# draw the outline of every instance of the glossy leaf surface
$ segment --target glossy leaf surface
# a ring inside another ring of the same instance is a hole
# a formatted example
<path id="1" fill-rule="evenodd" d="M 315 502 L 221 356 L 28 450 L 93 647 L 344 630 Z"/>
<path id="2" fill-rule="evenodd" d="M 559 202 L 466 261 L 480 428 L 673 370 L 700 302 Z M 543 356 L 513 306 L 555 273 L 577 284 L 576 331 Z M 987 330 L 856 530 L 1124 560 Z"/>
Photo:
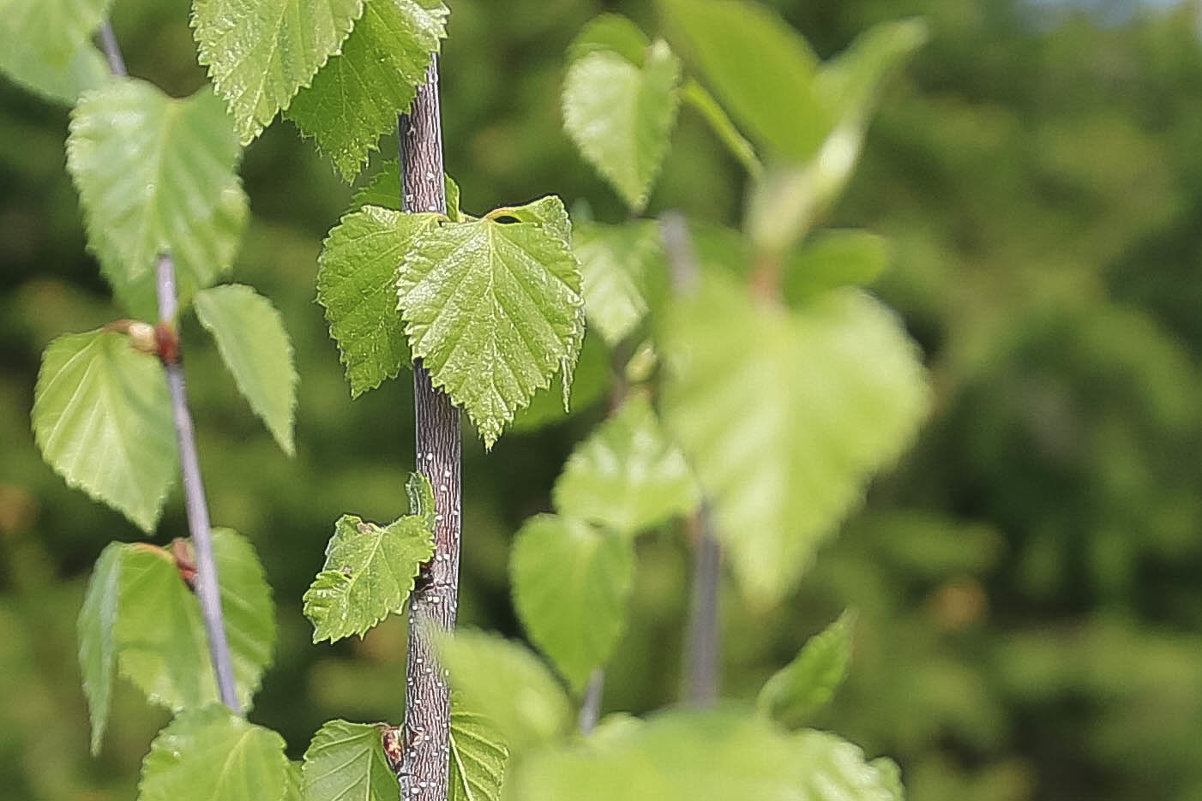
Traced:
<path id="1" fill-rule="evenodd" d="M 382 744 L 382 730 L 380 725 L 351 723 L 343 720 L 334 720 L 326 723 L 315 735 L 304 755 L 303 772 L 304 798 L 308 801 L 397 801 L 400 795 L 397 777 L 390 768 Z"/>
<path id="2" fill-rule="evenodd" d="M 466 708 L 458 694 L 452 694 L 451 726 L 449 735 L 450 765 L 448 794 L 450 801 L 500 801 L 502 784 L 508 759 L 508 749 L 491 722 L 485 717 Z"/>

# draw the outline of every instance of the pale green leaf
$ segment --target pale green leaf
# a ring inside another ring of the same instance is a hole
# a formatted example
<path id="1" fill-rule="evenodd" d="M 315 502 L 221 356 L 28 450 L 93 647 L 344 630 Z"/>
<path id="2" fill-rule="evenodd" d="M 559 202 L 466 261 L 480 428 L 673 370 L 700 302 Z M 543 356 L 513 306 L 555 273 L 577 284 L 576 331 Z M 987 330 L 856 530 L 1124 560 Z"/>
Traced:
<path id="1" fill-rule="evenodd" d="M 460 693 L 452 694 L 451 725 L 449 735 L 450 759 L 448 801 L 499 801 L 509 752 L 490 720 L 464 707 Z"/>
<path id="2" fill-rule="evenodd" d="M 848 49 L 823 65 L 817 78 L 818 88 L 841 124 L 865 128 L 888 78 L 903 65 L 926 43 L 929 34 L 925 23 L 917 18 L 877 24 L 859 36 Z"/>
<path id="3" fill-rule="evenodd" d="M 421 232 L 433 226 L 438 218 L 431 214 L 411 215 L 376 206 L 367 206 L 343 217 L 327 238 L 318 261 L 317 299 L 324 308 L 331 335 L 337 342 L 353 398 L 378 386 L 385 380 L 396 376 L 410 359 L 402 318 L 396 307 L 396 279 L 399 266 Z"/>
<path id="4" fill-rule="evenodd" d="M 288 766 L 285 772 L 285 789 L 280 801 L 305 801 L 303 782 L 302 763 L 298 762 L 289 761 Z"/>
<path id="5" fill-rule="evenodd" d="M 472 419 L 489 448 L 518 409 L 525 407 L 537 391 L 548 387 L 556 370 L 563 370 L 566 386 L 583 338 L 583 304 L 579 266 L 563 237 L 565 230 L 546 205 L 537 203 L 504 211 L 517 219 L 528 213 L 546 217 L 547 221 L 502 223 L 492 219 L 438 225 L 422 234 L 403 262 L 397 284 L 398 297 L 413 355 L 430 371 L 435 386 L 443 388 Z"/>
<path id="6" fill-rule="evenodd" d="M 630 540 L 580 521 L 554 515 L 539 515 L 527 521 L 515 538 L 509 564 L 516 610 L 531 640 L 548 655 L 574 688 L 581 689 L 593 670 L 607 661 L 624 627 L 634 570 L 634 556 Z"/>
<path id="7" fill-rule="evenodd" d="M 199 49 L 199 63 L 206 66 L 218 94 L 226 100 L 241 142 L 248 145 L 273 120 L 278 111 L 285 110 L 299 89 L 309 85 L 330 56 L 337 54 L 364 9 L 364 0 L 194 0 L 192 24 Z"/>
<path id="8" fill-rule="evenodd" d="M 372 205 L 403 212 L 402 204 L 399 162 L 394 159 L 384 163 L 367 184 L 356 190 L 349 211 L 356 211 L 368 205 Z M 460 191 L 458 184 L 447 174 L 444 179 L 448 218 L 457 222 L 461 220 Z"/>
<path id="9" fill-rule="evenodd" d="M 81 92 L 101 86 L 111 75 L 105 60 L 89 41 L 105 17 L 111 0 L 0 0 L 0 70 L 21 85 L 57 101 L 73 104 Z"/>
<path id="10" fill-rule="evenodd" d="M 660 237 L 655 224 L 648 221 L 638 221 L 619 225 L 588 223 L 578 225 L 574 233 L 573 250 L 581 265 L 586 312 L 590 323 L 600 332 L 607 344 L 613 347 L 627 337 L 643 319 L 649 308 L 648 294 L 654 289 L 661 290 L 666 276 L 660 245 Z"/>
<path id="11" fill-rule="evenodd" d="M 199 321 L 214 336 L 220 353 L 241 392 L 257 415 L 263 420 L 283 450 L 291 456 L 294 452 L 294 417 L 298 377 L 294 366 L 293 349 L 279 313 L 271 303 L 248 286 L 234 284 L 215 287 L 197 293 L 194 302 Z"/>
<path id="12" fill-rule="evenodd" d="M 285 742 L 276 732 L 248 722 L 223 706 L 213 705 L 202 709 L 182 713 L 156 737 L 143 763 L 138 801 L 265 801 L 283 798 L 291 765 L 284 754 Z"/>
<path id="13" fill-rule="evenodd" d="M 219 699 L 198 599 L 182 578 L 170 554 L 152 546 L 134 547 L 126 555 L 122 566 L 119 614 L 114 630 L 120 673 L 141 689 L 152 702 L 175 710 L 196 709 Z M 249 541 L 227 529 L 213 529 L 214 549 L 226 629 L 240 704 L 247 707 L 266 667 L 270 664 L 275 641 L 274 607 L 261 567 Z"/>
<path id="14" fill-rule="evenodd" d="M 769 679 L 762 688 L 757 699 L 757 708 L 786 727 L 799 727 L 816 710 L 828 703 L 845 677 L 851 655 L 854 615 L 846 611 L 842 616 L 821 633 L 808 640 L 795 659 Z"/>
<path id="15" fill-rule="evenodd" d="M 170 399 L 163 369 L 156 358 L 133 350 L 124 334 L 96 331 L 57 338 L 45 351 L 36 387 L 32 416 L 35 438 L 45 460 L 71 485 L 117 509 L 146 532 L 153 531 L 169 488 L 177 478 L 178 466 Z"/>
<path id="16" fill-rule="evenodd" d="M 887 269 L 890 256 L 888 244 L 884 238 L 864 231 L 852 230 L 825 230 L 817 233 L 807 240 L 800 249 L 787 259 L 782 289 L 785 296 L 791 303 L 802 303 L 812 296 L 824 291 L 842 286 L 870 284 Z"/>
<path id="17" fill-rule="evenodd" d="M 890 760 L 878 759 L 867 763 L 861 748 L 834 735 L 824 732 L 809 730 L 794 735 L 797 750 L 796 758 L 802 768 L 801 801 L 902 801 L 903 797 L 897 766 Z"/>
<path id="18" fill-rule="evenodd" d="M 730 119 L 726 112 L 703 86 L 690 78 L 684 85 L 682 92 L 682 99 L 697 111 L 728 150 L 744 167 L 752 178 L 758 179 L 762 174 L 763 168 L 753 145 L 746 139 Z"/>
<path id="19" fill-rule="evenodd" d="M 613 51 L 601 50 L 586 55 L 573 63 L 566 76 L 562 102 L 565 128 L 583 155 L 611 184 L 631 209 L 637 212 L 643 209 L 666 154 L 679 103 L 680 62 L 662 40 L 648 49 L 645 66 L 639 67 Z"/>
<path id="20" fill-rule="evenodd" d="M 94 756 L 98 754 L 108 720 L 116 652 L 113 630 L 118 612 L 119 586 L 122 562 L 127 546 L 121 543 L 112 542 L 103 550 L 95 565 L 77 622 L 79 657 L 84 692 L 87 699 L 91 724 L 91 751 Z"/>
<path id="21" fill-rule="evenodd" d="M 155 266 L 159 253 L 169 252 L 174 259 L 179 294 L 186 299 L 197 289 L 210 285 L 230 269 L 247 216 L 247 200 L 235 171 L 241 152 L 222 104 L 206 87 L 187 99 L 172 99 L 150 84 L 127 78 L 85 95 L 73 111 L 67 145 L 67 165 L 81 196 L 91 250 L 99 257 L 102 271 L 134 316 L 143 319 L 158 319 L 155 298 Z"/>
<path id="22" fill-rule="evenodd" d="M 647 50 L 651 43 L 643 32 L 627 18 L 618 14 L 607 13 L 596 17 L 583 28 L 568 48 L 568 61 L 576 61 L 594 52 L 610 52 L 618 54 L 631 63 L 641 68 L 645 63 Z"/>
<path id="23" fill-rule="evenodd" d="M 382 745 L 382 729 L 380 725 L 350 723 L 342 719 L 328 722 L 316 733 L 304 755 L 303 771 L 304 797 L 307 801 L 398 801 L 400 795 L 397 777 L 390 768 Z"/>
<path id="24" fill-rule="evenodd" d="M 334 534 L 328 544 L 324 566 L 304 596 L 304 613 L 314 625 L 313 642 L 328 640 L 332 642 L 351 635 L 361 635 L 389 615 L 400 610 L 411 592 L 421 565 L 431 559 L 434 553 L 433 535 L 425 518 L 415 515 L 404 516 L 387 526 L 381 527 L 351 515 L 344 515 L 337 521 Z"/>
<path id="25" fill-rule="evenodd" d="M 312 81 L 312 85 L 298 92 L 286 114 L 304 133 L 314 137 L 319 148 L 328 155 L 348 182 L 359 173 L 381 134 L 396 130 L 398 114 L 407 111 L 416 93 L 416 86 L 425 81 L 427 68 L 444 35 L 448 9 L 442 4 L 427 7 L 416 0 L 366 0 L 364 11 L 338 55 L 333 55 Z"/>
<path id="26" fill-rule="evenodd" d="M 497 636 L 474 630 L 459 629 L 454 635 L 446 635 L 437 643 L 441 663 L 450 671 L 452 687 L 463 694 L 463 702 L 490 720 L 512 754 L 556 738 L 570 729 L 573 715 L 571 704 L 563 689 L 543 663 L 525 647 Z"/>
<path id="27" fill-rule="evenodd" d="M 774 304 L 755 302 L 744 289 L 714 275 L 696 296 L 673 305 L 664 329 L 663 348 L 669 364 L 669 378 L 664 387 L 664 418 L 690 461 L 712 505 L 717 528 L 740 586 L 749 599 L 761 605 L 779 601 L 795 584 L 819 544 L 858 503 L 870 475 L 893 462 L 910 443 L 927 409 L 928 393 L 919 352 L 894 314 L 870 297 L 849 287 L 825 293 L 795 313 Z"/>
<path id="28" fill-rule="evenodd" d="M 723 105 L 754 138 L 784 157 L 801 163 L 814 156 L 831 126 L 832 118 L 816 86 L 817 60 L 804 39 L 767 6 L 743 0 L 659 0 L 671 24 L 682 40 L 682 53 L 693 58 Z"/>
<path id="29" fill-rule="evenodd" d="M 590 437 L 576 447 L 554 487 L 553 496 L 555 507 L 561 514 L 603 525 L 625 535 L 632 535 L 694 509 L 700 500 L 694 479 L 680 450 L 667 439 L 647 399 L 640 395 L 630 398 L 616 414 L 596 429 Z"/>

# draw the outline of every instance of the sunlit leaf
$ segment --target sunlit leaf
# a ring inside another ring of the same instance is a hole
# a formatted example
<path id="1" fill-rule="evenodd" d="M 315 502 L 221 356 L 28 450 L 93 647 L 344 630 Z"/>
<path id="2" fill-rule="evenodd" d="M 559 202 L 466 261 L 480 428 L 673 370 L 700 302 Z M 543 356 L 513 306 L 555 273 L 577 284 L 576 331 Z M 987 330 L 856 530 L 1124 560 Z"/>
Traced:
<path id="1" fill-rule="evenodd" d="M 308 135 L 314 136 L 320 149 L 330 157 L 346 180 L 352 180 L 362 168 L 381 134 L 396 130 L 397 115 L 407 110 L 415 95 L 417 85 L 425 81 L 426 70 L 445 33 L 446 5 L 427 6 L 414 0 L 367 0 L 361 17 L 338 54 L 331 57 L 314 78 L 311 86 L 300 90 L 286 114 Z"/>
<path id="2" fill-rule="evenodd" d="M 817 801 L 903 801 L 898 767 L 888 759 L 880 759 L 867 762 L 861 748 L 830 733 L 810 730 L 794 735 L 797 752 L 795 757 L 802 768 L 801 799 Z"/>
<path id="3" fill-rule="evenodd" d="M 518 409 L 526 406 L 537 391 L 548 387 L 556 371 L 568 372 L 575 362 L 583 336 L 583 305 L 579 267 L 565 240 L 567 218 L 557 200 L 559 215 L 551 215 L 545 200 L 503 211 L 506 218 L 540 217 L 547 222 L 498 222 L 495 218 L 437 225 L 421 234 L 401 266 L 397 291 L 413 356 L 421 358 L 437 387 L 443 388 L 474 422 L 489 448 Z"/>
<path id="4" fill-rule="evenodd" d="M 290 765 L 284 753 L 285 741 L 275 732 L 248 722 L 223 706 L 215 705 L 206 708 L 182 713 L 156 737 L 143 763 L 138 801 L 206 801 L 211 798 L 226 801 L 259 801 L 282 798 L 286 789 Z"/>
<path id="5" fill-rule="evenodd" d="M 177 478 L 178 464 L 170 400 L 163 370 L 156 358 L 133 350 L 124 334 L 96 331 L 57 338 L 45 351 L 36 387 L 32 417 L 35 439 L 46 461 L 71 485 L 117 509 L 146 532 L 153 531 L 168 490 Z"/>
<path id="6" fill-rule="evenodd" d="M 194 303 L 199 320 L 214 336 L 220 353 L 242 393 L 253 409 L 264 421 L 283 450 L 291 455 L 294 451 L 294 417 L 298 377 L 294 364 L 292 347 L 280 315 L 271 302 L 247 286 L 234 284 L 216 287 L 197 293 Z"/>
<path id="7" fill-rule="evenodd" d="M 791 589 L 821 542 L 859 501 L 870 475 L 894 461 L 911 441 L 927 408 L 928 393 L 918 352 L 899 321 L 888 309 L 854 288 L 823 293 L 796 313 L 772 303 L 753 301 L 744 289 L 714 276 L 694 298 L 675 303 L 664 328 L 663 349 L 669 361 L 669 378 L 664 388 L 664 417 L 693 466 L 712 506 L 718 531 L 742 590 L 756 604 L 773 604 Z"/>
<path id="8" fill-rule="evenodd" d="M 199 49 L 199 63 L 206 66 L 218 94 L 226 100 L 241 142 L 248 145 L 288 105 L 299 89 L 309 84 L 328 58 L 338 52 L 364 8 L 364 0 L 194 0 L 192 24 Z"/>
<path id="9" fill-rule="evenodd" d="M 79 647 L 79 659 L 85 695 L 87 699 L 91 724 L 91 751 L 94 756 L 99 752 L 109 714 L 114 669 L 117 653 L 113 633 L 118 611 L 121 565 L 127 545 L 114 542 L 105 547 L 97 561 L 91 577 L 77 623 Z"/>
<path id="10" fill-rule="evenodd" d="M 247 200 L 235 171 L 241 152 L 222 104 L 206 87 L 187 99 L 172 99 L 150 84 L 127 78 L 85 95 L 73 110 L 67 144 L 67 166 L 80 193 L 87 226 L 89 247 L 99 258 L 103 273 L 134 316 L 143 319 L 158 319 L 155 298 L 155 266 L 159 253 L 169 252 L 174 260 L 179 294 L 186 299 L 197 289 L 210 285 L 230 269 L 247 216 Z"/>
<path id="11" fill-rule="evenodd" d="M 449 737 L 450 756 L 448 797 L 450 801 L 500 801 L 502 784 L 508 759 L 508 750 L 492 723 L 486 718 L 465 707 L 460 694 L 454 693 L 451 700 L 452 710 Z"/>
<path id="12" fill-rule="evenodd" d="M 648 293 L 661 291 L 666 278 L 660 247 L 659 233 L 654 223 L 646 220 L 618 225 L 588 223 L 577 226 L 573 238 L 573 250 L 581 264 L 586 313 L 589 321 L 612 348 L 636 328 L 649 309 Z"/>
<path id="13" fill-rule="evenodd" d="M 353 397 L 377 387 L 385 380 L 396 376 L 409 362 L 409 351 L 401 316 L 396 307 L 396 281 L 398 268 L 420 234 L 434 225 L 438 217 L 429 214 L 411 215 L 375 206 L 367 206 L 343 217 L 327 238 L 318 261 L 317 298 L 325 309 L 331 335 L 337 343 Z"/>
<path id="14" fill-rule="evenodd" d="M 305 753 L 303 767 L 304 798 L 308 801 L 398 801 L 400 795 L 397 777 L 390 768 L 382 744 L 382 730 L 380 725 L 350 723 L 342 719 L 328 722 L 317 732 Z"/>
<path id="15" fill-rule="evenodd" d="M 532 641 L 549 656 L 568 681 L 578 689 L 584 685 L 593 669 L 602 665 L 609 657 L 626 622 L 628 598 L 633 581 L 634 558 L 630 540 L 576 520 L 552 515 L 540 515 L 527 521 L 515 538 L 510 563 L 515 608 Z"/>
<path id="16" fill-rule="evenodd" d="M 0 0 L 0 70 L 17 83 L 57 101 L 73 104 L 81 92 L 101 86 L 111 75 L 107 63 L 90 41 L 106 14 L 112 0 Z"/>
<path id="17" fill-rule="evenodd" d="M 771 677 L 761 690 L 757 699 L 757 707 L 783 725 L 791 727 L 801 726 L 814 711 L 827 704 L 845 677 L 851 655 L 851 638 L 854 616 L 846 611 L 841 617 L 824 631 L 809 640 L 791 663 Z"/>

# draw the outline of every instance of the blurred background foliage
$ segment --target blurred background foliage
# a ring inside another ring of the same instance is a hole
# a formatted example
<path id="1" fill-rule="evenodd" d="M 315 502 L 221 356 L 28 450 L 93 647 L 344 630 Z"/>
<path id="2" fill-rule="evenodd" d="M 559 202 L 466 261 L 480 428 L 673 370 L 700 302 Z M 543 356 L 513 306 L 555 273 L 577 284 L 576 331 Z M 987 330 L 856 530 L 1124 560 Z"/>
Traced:
<path id="1" fill-rule="evenodd" d="M 852 187 L 829 223 L 867 227 L 891 238 L 895 265 L 874 289 L 902 312 L 926 354 L 938 399 L 919 446 L 885 477 L 786 605 L 760 614 L 726 603 L 726 693 L 745 697 L 846 605 L 859 610 L 851 678 L 820 722 L 901 763 L 913 801 L 1065 799 L 1202 799 L 1202 375 L 1202 58 L 1197 7 L 1106 2 L 1087 8 L 1009 0 L 778 0 L 773 4 L 828 57 L 873 22 L 915 13 L 928 17 L 935 38 L 889 94 Z M 199 326 L 186 324 L 187 366 L 214 519 L 253 538 L 275 589 L 282 638 L 252 717 L 283 732 L 297 755 L 325 718 L 400 718 L 405 633 L 400 619 L 339 647 L 312 647 L 299 604 L 339 513 L 386 521 L 404 509 L 402 484 L 412 459 L 411 395 L 404 379 L 352 403 L 313 291 L 319 245 L 352 194 L 288 123 L 273 126 L 246 154 L 243 172 L 254 214 L 234 278 L 254 284 L 281 308 L 296 347 L 301 377 L 296 459 L 284 458 L 235 391 Z M 58 334 L 89 329 L 119 316 L 88 254 L 63 152 L 67 112 L 0 85 L 0 698 L 0 798 L 131 799 L 141 756 L 163 717 L 130 692 L 120 693 L 102 758 L 87 757 L 87 717 L 76 670 L 74 624 L 90 565 L 108 540 L 138 538 L 119 515 L 67 488 L 39 459 L 27 421 L 41 349 Z M 619 9 L 654 30 L 648 2 L 454 0 L 442 85 L 447 163 L 471 212 L 558 192 L 569 203 L 586 197 L 597 219 L 620 220 L 619 203 L 579 159 L 561 130 L 558 103 L 565 44 L 598 11 Z M 571 446 L 604 412 L 595 402 L 551 427 L 507 435 L 487 458 L 475 437 L 467 439 L 462 621 L 518 634 L 506 583 L 507 544 L 524 517 L 549 508 L 548 490 Z M 606 707 L 641 712 L 675 700 L 689 558 L 676 531 L 641 542 L 633 620 L 609 674 Z M 740 171 L 687 109 L 651 209 L 682 208 L 699 220 L 735 222 L 743 205 Z M 202 85 L 183 0 L 118 0 L 113 20 L 132 71 L 181 96 Z M 604 356 L 582 366 L 580 400 L 602 395 Z M 163 539 L 185 534 L 178 492 L 159 530 Z"/>

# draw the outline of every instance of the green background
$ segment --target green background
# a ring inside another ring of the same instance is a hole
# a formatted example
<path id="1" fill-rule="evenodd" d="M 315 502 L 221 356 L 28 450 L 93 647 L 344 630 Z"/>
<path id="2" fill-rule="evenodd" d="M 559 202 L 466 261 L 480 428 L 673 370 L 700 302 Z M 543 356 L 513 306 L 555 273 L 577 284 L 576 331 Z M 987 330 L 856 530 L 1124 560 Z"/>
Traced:
<path id="1" fill-rule="evenodd" d="M 873 289 L 902 311 L 932 370 L 936 407 L 916 449 L 873 486 L 867 507 L 849 521 L 784 607 L 753 614 L 727 593 L 724 692 L 750 698 L 769 674 L 849 604 L 860 610 L 850 679 L 819 723 L 901 763 L 912 800 L 1202 799 L 1202 375 L 1202 54 L 1197 13 L 1183 8 L 1100 15 L 1005 0 L 793 0 L 774 4 L 828 57 L 876 20 L 923 13 L 934 38 L 888 94 L 849 194 L 828 222 L 869 228 L 891 238 L 896 263 Z M 299 603 L 340 513 L 387 522 L 405 509 L 403 484 L 413 458 L 411 399 L 406 377 L 352 402 L 314 294 L 316 254 L 352 193 L 289 123 L 276 123 L 246 153 L 243 172 L 254 215 L 234 274 L 276 302 L 295 343 L 300 376 L 296 459 L 283 457 L 241 398 L 195 319 L 184 324 L 187 372 L 214 521 L 252 537 L 275 590 L 281 634 L 278 655 L 251 718 L 281 731 L 296 756 L 326 718 L 400 718 L 405 625 L 397 618 L 364 639 L 313 647 Z M 128 521 L 65 486 L 39 459 L 27 421 L 41 349 L 58 334 L 90 329 L 119 316 L 85 246 L 77 200 L 63 166 L 67 113 L 3 83 L 0 101 L 0 799 L 131 799 L 141 757 L 164 717 L 122 684 L 101 758 L 87 756 L 88 726 L 75 657 L 74 623 L 91 563 L 109 540 L 139 538 Z M 586 197 L 597 219 L 622 220 L 622 205 L 578 157 L 561 129 L 558 100 L 567 42 L 598 11 L 620 9 L 654 31 L 651 4 L 545 0 L 455 0 L 442 62 L 446 161 L 472 213 L 557 192 L 569 204 Z M 573 444 L 604 414 L 596 403 L 566 422 L 538 431 L 507 434 L 487 457 L 473 433 L 466 438 L 462 621 L 518 633 L 506 582 L 507 543 L 526 516 L 549 509 L 549 488 Z M 610 670 L 605 707 L 641 712 L 675 700 L 689 558 L 676 531 L 641 540 L 632 621 Z M 698 219 L 737 223 L 742 207 L 741 173 L 692 111 L 685 109 L 650 212 L 679 207 Z M 202 85 L 183 0 L 117 0 L 114 23 L 132 72 L 182 96 Z M 186 534 L 178 490 L 158 531 L 163 540 Z"/>

